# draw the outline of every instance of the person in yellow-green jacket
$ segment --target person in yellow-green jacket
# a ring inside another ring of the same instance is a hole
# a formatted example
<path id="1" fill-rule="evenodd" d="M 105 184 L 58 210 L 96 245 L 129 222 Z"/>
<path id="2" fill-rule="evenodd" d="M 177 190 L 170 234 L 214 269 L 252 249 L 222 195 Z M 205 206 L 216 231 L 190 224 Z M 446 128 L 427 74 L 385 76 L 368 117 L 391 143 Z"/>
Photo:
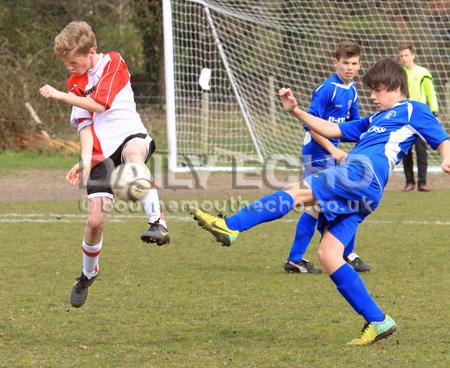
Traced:
<path id="1" fill-rule="evenodd" d="M 409 99 L 419 101 L 428 105 L 435 116 L 438 116 L 438 100 L 431 74 L 427 68 L 415 64 L 415 60 L 416 54 L 414 48 L 411 44 L 407 44 L 399 46 L 399 60 L 407 74 L 408 80 L 408 85 Z M 418 172 L 418 190 L 424 192 L 429 192 L 430 188 L 427 183 L 427 172 L 428 160 L 426 143 L 422 140 L 418 139 L 415 144 Z M 412 148 L 407 155 L 403 158 L 403 165 L 405 174 L 406 184 L 403 191 L 411 191 L 415 189 L 416 182 L 414 177 Z"/>

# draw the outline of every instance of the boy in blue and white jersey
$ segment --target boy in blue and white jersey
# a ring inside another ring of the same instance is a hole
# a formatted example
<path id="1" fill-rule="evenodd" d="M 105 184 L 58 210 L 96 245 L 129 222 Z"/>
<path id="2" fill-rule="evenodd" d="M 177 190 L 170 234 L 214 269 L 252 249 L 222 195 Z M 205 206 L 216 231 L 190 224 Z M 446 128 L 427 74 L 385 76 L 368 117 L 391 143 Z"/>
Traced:
<path id="1" fill-rule="evenodd" d="M 355 42 L 346 41 L 339 44 L 334 54 L 333 62 L 336 73 L 322 83 L 314 90 L 308 112 L 313 115 L 333 123 L 340 123 L 345 121 L 359 119 L 358 100 L 358 93 L 353 80 L 360 68 L 361 47 Z M 339 139 L 327 139 L 312 131 L 305 125 L 306 132 L 302 149 L 302 161 L 304 165 L 304 178 L 346 160 L 347 153 L 337 147 Z M 314 235 L 319 214 L 313 207 L 307 207 L 297 224 L 295 237 L 288 258 L 285 262 L 284 269 L 290 273 L 311 273 L 316 274 L 322 271 L 315 267 L 311 262 L 303 257 Z M 354 238 L 346 248 L 344 254 L 344 259 L 358 272 L 370 271 L 370 266 L 364 263 L 358 255 L 353 252 L 354 246 Z"/>
<path id="2" fill-rule="evenodd" d="M 370 295 L 358 273 L 343 260 L 343 253 L 346 246 L 354 236 L 360 223 L 377 208 L 391 172 L 418 139 L 424 139 L 433 149 L 437 149 L 442 159 L 441 169 L 450 175 L 450 144 L 448 135 L 427 106 L 421 102 L 407 100 L 408 89 L 406 73 L 398 62 L 390 59 L 381 59 L 364 76 L 363 81 L 371 90 L 371 98 L 379 113 L 354 121 L 335 124 L 313 116 L 299 109 L 291 89 L 282 88 L 279 93 L 284 110 L 290 112 L 314 131 L 325 137 L 358 141 L 344 163 L 324 170 L 305 179 L 308 189 L 302 189 L 300 183 L 292 184 L 283 190 L 264 197 L 226 218 L 209 215 L 197 209 L 193 209 L 194 218 L 223 245 L 230 245 L 243 232 L 259 224 L 283 217 L 298 204 L 308 206 L 319 205 L 322 211 L 319 218 L 319 229 L 322 233 L 318 254 L 320 263 L 335 284 L 337 289 L 355 311 L 363 317 L 366 322 L 359 337 L 351 341 L 351 345 L 369 345 L 396 332 L 396 322 L 383 312 Z"/>

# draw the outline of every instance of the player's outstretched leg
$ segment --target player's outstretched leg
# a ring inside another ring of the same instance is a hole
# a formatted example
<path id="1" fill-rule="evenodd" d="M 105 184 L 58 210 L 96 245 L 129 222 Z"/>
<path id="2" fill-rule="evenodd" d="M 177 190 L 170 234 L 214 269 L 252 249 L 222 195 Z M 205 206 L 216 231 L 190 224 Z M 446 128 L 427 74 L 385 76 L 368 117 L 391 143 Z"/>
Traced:
<path id="1" fill-rule="evenodd" d="M 282 217 L 294 208 L 295 204 L 294 200 L 294 196 L 285 191 L 279 191 L 272 194 L 265 196 L 241 209 L 236 213 L 226 218 L 219 216 L 212 216 L 196 208 L 191 209 L 191 213 L 200 226 L 211 233 L 216 239 L 220 243 L 225 246 L 230 246 L 236 240 L 239 233 L 249 229 L 261 223 L 271 221 Z"/>
<path id="2" fill-rule="evenodd" d="M 285 190 L 276 192 L 261 198 L 245 207 L 241 209 L 236 213 L 226 218 L 219 216 L 212 216 L 196 208 L 191 209 L 191 213 L 200 226 L 210 232 L 216 239 L 220 243 L 225 246 L 230 246 L 236 239 L 239 233 L 247 230 L 261 223 L 272 221 L 282 217 L 292 210 L 297 203 L 301 203 L 308 206 L 315 204 L 315 197 L 310 189 L 300 189 L 300 183 L 296 183 L 289 185 Z"/>
<path id="3" fill-rule="evenodd" d="M 352 340 L 349 344 L 359 346 L 370 345 L 381 339 L 386 338 L 392 335 L 396 332 L 396 323 L 389 315 L 385 315 L 385 319 L 380 322 L 367 322 L 362 329 L 361 334 L 358 338 Z"/>
<path id="4" fill-rule="evenodd" d="M 193 217 L 198 223 L 201 227 L 211 233 L 215 237 L 217 242 L 224 246 L 230 246 L 237 238 L 240 232 L 229 229 L 227 225 L 223 216 L 213 216 L 206 213 L 197 208 L 192 208 L 190 211 Z"/>
<path id="5" fill-rule="evenodd" d="M 97 278 L 98 274 L 88 279 L 82 271 L 81 276 L 76 279 L 76 282 L 72 288 L 71 293 L 70 299 L 72 307 L 78 308 L 82 306 L 85 302 L 88 296 L 88 288 L 92 285 L 96 278 Z"/>

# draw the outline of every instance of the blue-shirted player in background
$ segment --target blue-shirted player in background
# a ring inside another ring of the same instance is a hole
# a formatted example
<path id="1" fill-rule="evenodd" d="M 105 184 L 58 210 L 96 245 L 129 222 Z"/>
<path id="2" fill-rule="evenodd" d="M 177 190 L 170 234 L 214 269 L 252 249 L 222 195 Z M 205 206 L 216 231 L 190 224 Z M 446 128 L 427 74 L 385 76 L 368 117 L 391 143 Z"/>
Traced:
<path id="1" fill-rule="evenodd" d="M 344 250 L 354 236 L 359 225 L 379 204 L 391 172 L 418 139 L 424 139 L 433 149 L 437 149 L 442 159 L 441 169 L 450 175 L 450 144 L 448 135 L 427 106 L 421 102 L 407 100 L 408 89 L 406 73 L 398 62 L 390 59 L 381 59 L 364 76 L 363 81 L 370 88 L 372 101 L 379 112 L 359 120 L 334 124 L 308 114 L 297 107 L 297 103 L 291 90 L 284 88 L 279 93 L 284 110 L 288 111 L 308 125 L 311 130 L 329 138 L 338 138 L 357 142 L 344 163 L 324 170 L 305 179 L 308 189 L 302 189 L 300 183 L 295 183 L 282 190 L 261 198 L 226 218 L 209 215 L 197 209 L 193 209 L 194 218 L 223 245 L 231 245 L 240 233 L 262 223 L 283 217 L 298 204 L 309 206 L 318 204 L 322 211 L 319 217 L 319 229 L 322 233 L 318 254 L 320 263 L 335 284 L 338 291 L 352 307 L 366 322 L 359 337 L 351 341 L 351 345 L 368 345 L 394 333 L 396 329 L 395 321 L 383 312 L 370 295 L 358 273 L 343 259 Z"/>
<path id="2" fill-rule="evenodd" d="M 333 123 L 340 123 L 346 121 L 359 119 L 358 98 L 357 89 L 353 81 L 360 68 L 361 48 L 356 42 L 344 41 L 339 44 L 334 54 L 333 62 L 336 73 L 322 83 L 314 90 L 308 113 Z M 339 139 L 328 139 L 310 130 L 305 126 L 306 131 L 302 149 L 302 161 L 304 165 L 304 178 L 346 160 L 347 153 L 337 147 Z M 313 207 L 307 207 L 298 222 L 295 236 L 288 259 L 284 263 L 284 270 L 290 273 L 321 273 L 320 269 L 314 267 L 304 256 L 314 234 L 317 224 L 318 214 Z M 353 252 L 355 240 L 353 238 L 345 250 L 344 258 L 357 272 L 365 272 L 370 270 L 370 266 L 364 263 L 358 255 Z"/>

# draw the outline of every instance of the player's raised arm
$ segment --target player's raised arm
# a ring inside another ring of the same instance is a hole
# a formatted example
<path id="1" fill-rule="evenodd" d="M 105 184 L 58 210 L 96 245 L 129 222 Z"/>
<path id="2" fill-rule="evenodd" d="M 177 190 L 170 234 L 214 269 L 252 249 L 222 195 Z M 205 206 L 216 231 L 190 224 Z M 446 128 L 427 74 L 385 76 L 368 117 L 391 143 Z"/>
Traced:
<path id="1" fill-rule="evenodd" d="M 331 123 L 327 121 L 309 114 L 306 112 L 298 108 L 296 100 L 291 89 L 287 88 L 282 88 L 279 92 L 280 100 L 284 110 L 290 112 L 309 127 L 313 131 L 319 134 L 324 137 L 329 138 L 342 138 L 342 133 L 337 124 Z"/>
<path id="2" fill-rule="evenodd" d="M 89 97 L 85 97 L 77 96 L 73 94 L 67 93 L 60 91 L 49 85 L 44 85 L 39 89 L 40 94 L 45 98 L 63 102 L 67 104 L 81 108 L 91 112 L 103 112 L 106 110 L 105 106 L 97 102 Z"/>

